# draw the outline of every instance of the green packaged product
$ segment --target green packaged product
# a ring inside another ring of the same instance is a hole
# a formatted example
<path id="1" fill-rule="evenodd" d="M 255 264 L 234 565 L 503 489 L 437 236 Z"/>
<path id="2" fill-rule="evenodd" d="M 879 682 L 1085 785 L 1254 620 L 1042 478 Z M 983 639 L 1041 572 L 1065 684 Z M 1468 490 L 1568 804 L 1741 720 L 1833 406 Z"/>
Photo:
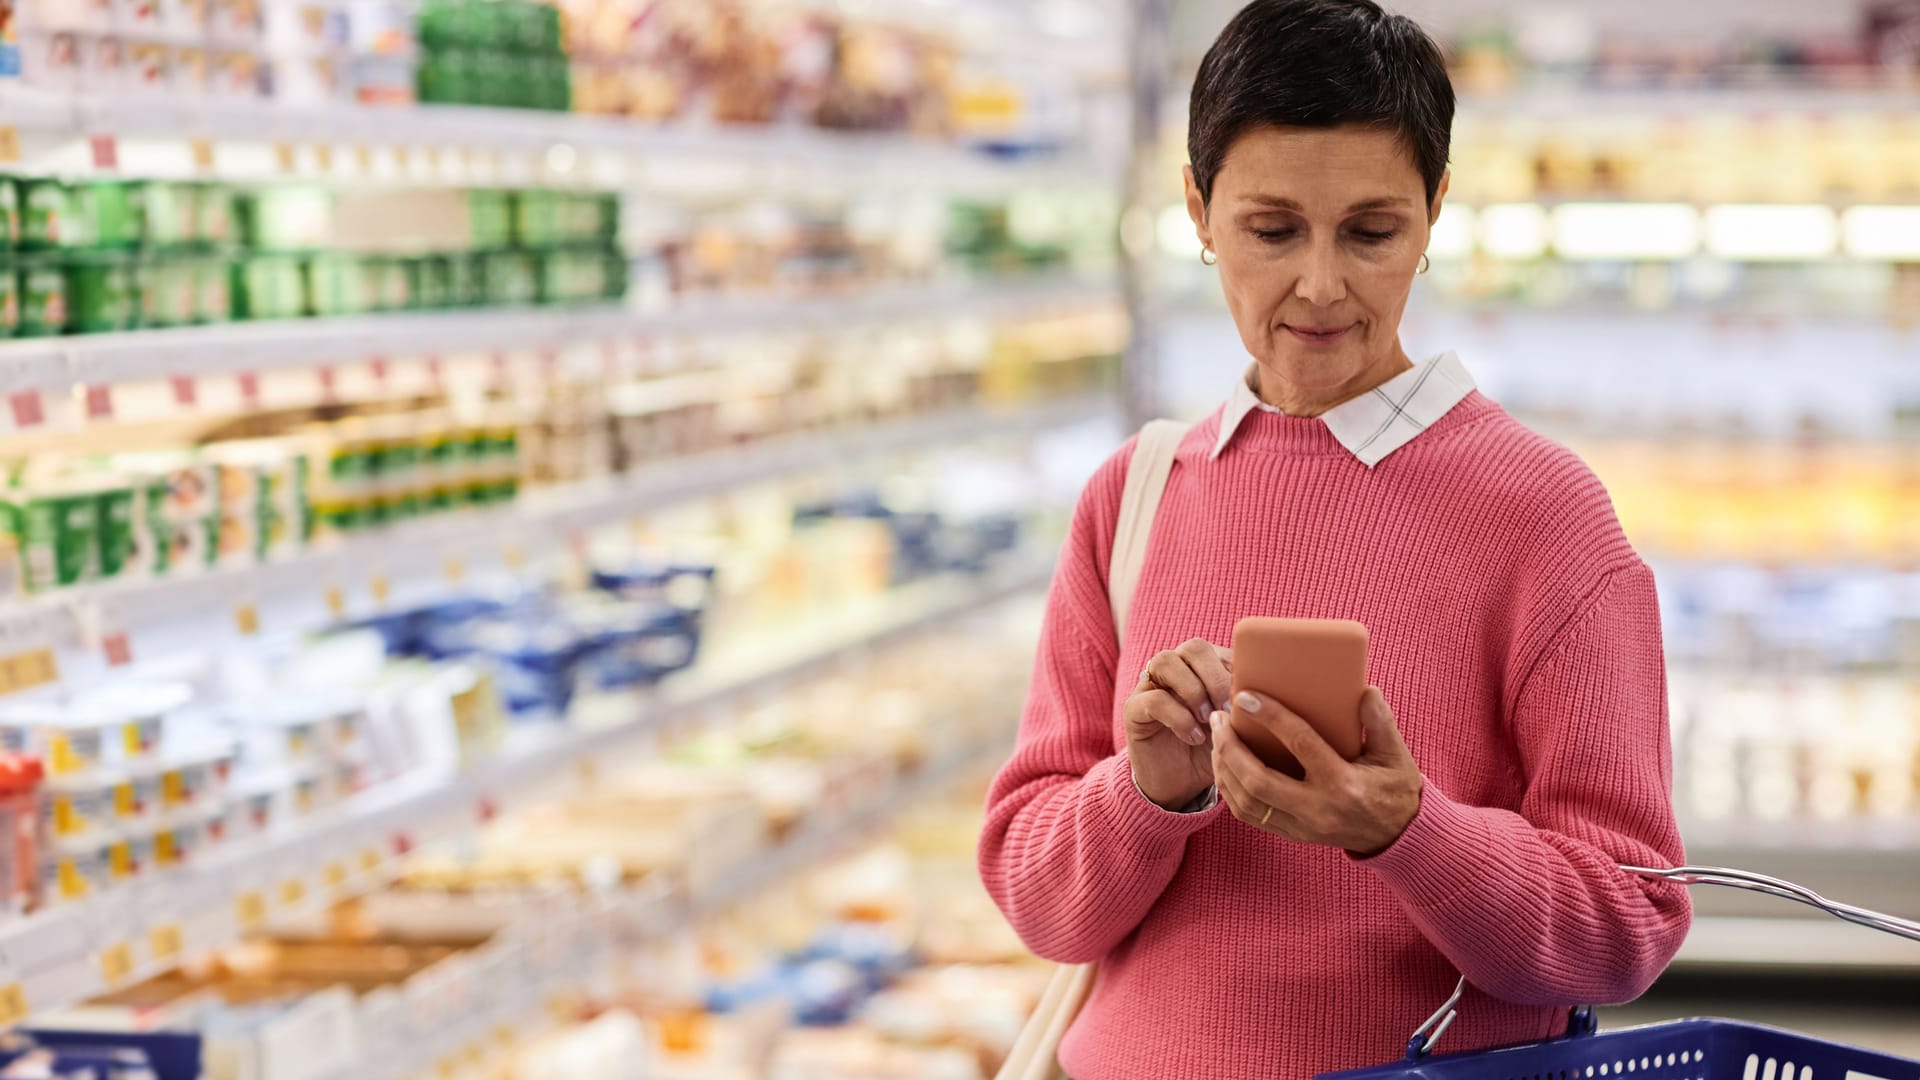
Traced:
<path id="1" fill-rule="evenodd" d="M 142 316 L 141 325 L 149 327 L 171 327 L 191 325 L 200 319 L 199 291 L 200 276 L 199 261 L 191 258 L 167 257 L 145 261 L 137 271 L 141 281 Z"/>
<path id="2" fill-rule="evenodd" d="M 14 180 L 18 203 L 18 231 L 17 246 L 23 250 L 45 250 L 60 247 L 63 241 L 69 204 L 68 189 L 58 180 L 39 178 Z"/>
<path id="3" fill-rule="evenodd" d="M 17 279 L 19 310 L 17 334 L 23 337 L 56 336 L 66 332 L 69 318 L 66 275 L 59 261 L 51 255 L 27 259 L 20 266 Z"/>
<path id="4" fill-rule="evenodd" d="M 512 246 L 514 240 L 516 195 L 509 191 L 480 189 L 467 192 L 471 231 L 470 244 L 475 249 L 498 249 Z"/>
<path id="5" fill-rule="evenodd" d="M 233 275 L 232 300 L 236 318 L 248 320 L 268 320 L 300 317 L 306 312 L 304 260 L 294 256 L 265 254 L 248 257 L 239 262 Z"/>
<path id="6" fill-rule="evenodd" d="M 559 227 L 560 207 L 566 197 L 556 192 L 541 190 L 527 190 L 519 193 L 514 203 L 513 240 L 520 247 L 539 249 L 555 245 L 561 238 Z"/>
<path id="7" fill-rule="evenodd" d="M 316 250 L 325 247 L 332 232 L 332 197 L 329 191 L 319 187 L 283 186 L 249 193 L 236 201 L 243 240 L 248 247 L 263 252 L 296 252 Z"/>
<path id="8" fill-rule="evenodd" d="M 97 497 L 98 510 L 99 572 L 102 577 L 117 577 L 133 562 L 136 552 L 136 491 L 131 487 L 116 487 L 101 491 Z"/>
<path id="9" fill-rule="evenodd" d="M 95 579 L 98 575 L 100 504 L 97 492 L 75 485 L 65 485 L 25 494 L 17 501 L 22 560 L 29 590 L 38 591 L 67 586 Z"/>
<path id="10" fill-rule="evenodd" d="M 78 253 L 66 262 L 67 300 L 70 310 L 70 330 L 82 333 L 108 332 L 128 329 L 135 325 L 139 314 L 132 261 L 127 257 L 109 253 Z"/>
<path id="11" fill-rule="evenodd" d="M 63 246 L 114 249 L 127 249 L 139 246 L 145 237 L 147 218 L 145 206 L 140 196 L 143 185 L 114 181 L 97 181 L 76 184 L 71 189 L 68 223 L 63 240 Z"/>
<path id="12" fill-rule="evenodd" d="M 223 255 L 192 260 L 190 265 L 194 278 L 194 290 L 196 302 L 196 323 L 224 323 L 235 319 L 232 282 L 234 271 L 233 261 Z"/>
<path id="13" fill-rule="evenodd" d="M 0 600 L 12 599 L 29 591 L 22 558 L 24 544 L 20 509 L 11 501 L 0 495 Z"/>
<path id="14" fill-rule="evenodd" d="M 440 310 L 453 306 L 450 259 L 439 256 L 428 256 L 410 260 L 415 290 L 415 306 L 422 310 Z"/>
<path id="15" fill-rule="evenodd" d="M 538 270 L 534 258 L 529 252 L 497 251 L 487 254 L 485 261 L 485 303 L 489 306 L 516 306 L 532 304 L 538 300 L 539 292 Z"/>
<path id="16" fill-rule="evenodd" d="M 20 227 L 18 193 L 15 183 L 11 178 L 0 177 L 0 246 L 11 248 L 18 246 Z"/>
<path id="17" fill-rule="evenodd" d="M 412 268 L 408 259 L 382 256 L 366 259 L 366 272 L 372 287 L 373 304 L 370 310 L 378 312 L 396 312 L 409 310 L 413 307 L 415 293 Z"/>
<path id="18" fill-rule="evenodd" d="M 235 196 L 231 189 L 217 184 L 202 183 L 193 185 L 191 189 L 194 206 L 194 238 L 200 245 L 216 248 L 224 248 L 237 240 Z"/>
<path id="19" fill-rule="evenodd" d="M 146 223 L 146 241 L 149 246 L 161 248 L 179 248 L 198 242 L 198 217 L 195 191 L 191 186 L 162 182 L 149 182 L 139 186 L 136 197 L 143 203 Z"/>
<path id="20" fill-rule="evenodd" d="M 470 254 L 457 254 L 445 257 L 448 267 L 448 302 L 451 307 L 473 307 L 485 303 L 484 270 L 484 257 Z"/>
<path id="21" fill-rule="evenodd" d="M 360 314 L 370 309 L 377 293 L 368 283 L 363 262 L 357 255 L 334 254 L 315 257 L 308 267 L 314 314 L 321 317 Z"/>
<path id="22" fill-rule="evenodd" d="M 17 273 L 11 265 L 0 266 L 0 338 L 14 337 L 18 330 L 20 311 L 18 291 L 19 282 Z"/>

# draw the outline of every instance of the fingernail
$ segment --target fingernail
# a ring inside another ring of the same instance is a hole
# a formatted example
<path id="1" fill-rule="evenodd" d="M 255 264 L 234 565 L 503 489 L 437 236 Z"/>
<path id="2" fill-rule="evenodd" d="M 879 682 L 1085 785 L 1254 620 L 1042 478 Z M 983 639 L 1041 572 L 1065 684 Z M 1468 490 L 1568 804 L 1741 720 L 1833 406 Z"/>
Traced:
<path id="1" fill-rule="evenodd" d="M 1210 715 L 1210 723 L 1215 730 L 1219 730 L 1225 722 L 1226 716 L 1225 712 L 1216 711 Z"/>
<path id="2" fill-rule="evenodd" d="M 1202 729 L 1198 728 L 1191 729 L 1187 736 L 1187 740 L 1191 745 L 1198 746 L 1203 744 L 1206 740 L 1206 734 Z"/>
<path id="3" fill-rule="evenodd" d="M 1243 692 L 1235 696 L 1235 702 L 1239 708 L 1248 713 L 1257 713 L 1261 711 L 1261 705 L 1258 698 L 1249 693 Z"/>

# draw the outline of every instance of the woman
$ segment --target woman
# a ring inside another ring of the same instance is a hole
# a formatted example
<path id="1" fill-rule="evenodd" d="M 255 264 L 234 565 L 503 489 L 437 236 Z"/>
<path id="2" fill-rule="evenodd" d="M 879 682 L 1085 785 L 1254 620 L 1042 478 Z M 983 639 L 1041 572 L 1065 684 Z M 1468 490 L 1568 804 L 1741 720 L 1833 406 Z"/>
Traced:
<path id="1" fill-rule="evenodd" d="M 1451 353 L 1413 364 L 1398 342 L 1398 323 L 1445 195 L 1453 94 L 1437 47 L 1416 25 L 1365 0 L 1256 0 L 1233 20 L 1203 60 L 1192 95 L 1186 202 L 1252 364 L 1224 407 L 1189 432 L 1174 461 L 1122 642 L 1115 644 L 1105 580 L 1130 445 L 1099 469 L 1079 502 L 1048 603 L 1038 664 L 1016 751 L 992 786 L 978 860 L 988 889 L 1029 947 L 1049 960 L 1099 963 L 1095 990 L 1061 1046 L 1061 1063 L 1075 1080 L 1294 1077 L 1397 1059 L 1407 1036 L 1466 976 L 1471 986 L 1443 1048 L 1457 1050 L 1549 1037 L 1563 1030 L 1570 1004 L 1632 1000 L 1661 972 L 1686 934 L 1691 910 L 1681 887 L 1627 877 L 1617 864 L 1674 865 L 1683 855 L 1672 812 L 1661 637 L 1652 575 L 1624 537 L 1602 486 L 1575 455 L 1528 430 L 1479 392 Z M 1372 630 L 1363 757 L 1347 763 L 1273 698 L 1230 696 L 1231 630 L 1246 615 L 1356 618 Z M 1279 719 L 1307 772 L 1299 781 L 1265 768 L 1222 722 L 1228 707 Z"/>

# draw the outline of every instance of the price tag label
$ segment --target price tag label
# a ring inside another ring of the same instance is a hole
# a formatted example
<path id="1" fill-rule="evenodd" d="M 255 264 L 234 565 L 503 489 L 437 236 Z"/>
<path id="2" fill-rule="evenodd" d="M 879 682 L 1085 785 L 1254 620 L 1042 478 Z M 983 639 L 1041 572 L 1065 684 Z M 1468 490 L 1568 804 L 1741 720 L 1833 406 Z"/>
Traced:
<path id="1" fill-rule="evenodd" d="M 192 376 L 174 376 L 169 379 L 173 397 L 177 405 L 184 408 L 191 408 L 197 406 L 197 382 Z"/>
<path id="2" fill-rule="evenodd" d="M 240 894 L 235 900 L 235 912 L 237 923 L 242 931 L 248 933 L 256 933 L 264 927 L 267 919 L 267 903 L 264 895 L 257 891 L 248 891 Z"/>
<path id="3" fill-rule="evenodd" d="M 178 924 L 165 924 L 151 928 L 149 932 L 150 948 L 155 960 L 163 964 L 172 964 L 180 958 L 184 950 L 183 936 L 181 928 Z"/>
<path id="4" fill-rule="evenodd" d="M 41 394 L 38 390 L 25 390 L 15 392 L 9 395 L 9 402 L 15 426 L 21 429 L 36 427 L 45 422 L 45 412 Z"/>
<path id="5" fill-rule="evenodd" d="M 457 556 L 447 556 L 444 565 L 444 571 L 446 578 L 450 583 L 457 584 L 463 579 L 465 573 L 464 562 Z"/>
<path id="6" fill-rule="evenodd" d="M 304 882 L 298 877 L 293 877 L 285 880 L 280 884 L 279 895 L 280 902 L 283 907 L 296 908 L 300 906 L 305 902 L 307 895 L 307 888 Z"/>
<path id="7" fill-rule="evenodd" d="M 241 372 L 235 377 L 243 404 L 249 408 L 258 408 L 261 401 L 261 390 L 260 377 L 257 372 Z"/>
<path id="8" fill-rule="evenodd" d="M 334 167 L 334 153 L 333 148 L 330 144 L 320 143 L 314 146 L 314 154 L 317 167 L 323 172 L 331 172 Z"/>
<path id="9" fill-rule="evenodd" d="M 406 144 L 399 144 L 393 147 L 393 153 L 396 165 L 403 173 L 411 167 L 411 150 Z"/>
<path id="10" fill-rule="evenodd" d="M 333 401 L 337 396 L 336 380 L 337 376 L 334 368 L 329 366 L 322 366 L 316 370 L 316 374 L 322 399 L 329 402 Z"/>
<path id="11" fill-rule="evenodd" d="M 21 151 L 17 129 L 10 125 L 0 125 L 0 163 L 14 163 L 21 160 Z"/>
<path id="12" fill-rule="evenodd" d="M 29 1015 L 28 1003 L 22 984 L 15 982 L 0 987 L 0 1026 L 11 1027 L 25 1021 Z"/>
<path id="13" fill-rule="evenodd" d="M 117 140 L 113 135 L 94 135 L 89 138 L 90 150 L 94 168 L 104 171 L 112 171 L 118 169 Z"/>
<path id="14" fill-rule="evenodd" d="M 432 173 L 437 175 L 442 167 L 442 150 L 437 146 L 428 146 L 425 151 L 425 159 L 428 170 Z"/>
<path id="15" fill-rule="evenodd" d="M 324 870 L 324 879 L 328 888 L 336 892 L 343 890 L 347 884 L 349 876 L 348 866 L 342 861 L 335 861 L 327 864 Z"/>
<path id="16" fill-rule="evenodd" d="M 525 552 L 522 546 L 516 543 L 507 545 L 503 552 L 503 560 L 510 569 L 517 570 L 521 569 L 525 563 Z"/>
<path id="17" fill-rule="evenodd" d="M 369 358 L 368 363 L 373 379 L 378 383 L 384 385 L 388 378 L 390 365 L 387 356 L 377 355 Z"/>
<path id="18" fill-rule="evenodd" d="M 344 589 L 337 585 L 330 585 L 325 590 L 325 601 L 330 617 L 336 620 L 343 619 L 346 613 L 346 601 Z"/>
<path id="19" fill-rule="evenodd" d="M 123 942 L 111 945 L 101 951 L 99 960 L 103 978 L 108 987 L 118 987 L 132 976 L 134 966 L 131 946 L 127 943 Z"/>
<path id="20" fill-rule="evenodd" d="M 369 847 L 362 850 L 360 857 L 360 863 L 363 873 L 371 875 L 377 872 L 382 862 L 380 851 L 374 847 Z"/>
<path id="21" fill-rule="evenodd" d="M 240 634 L 247 636 L 256 635 L 259 631 L 259 616 L 257 607 L 250 603 L 244 603 L 237 606 L 234 610 L 235 625 Z"/>
<path id="22" fill-rule="evenodd" d="M 51 649 L 40 649 L 0 658 L 0 694 L 11 693 L 55 682 L 60 677 Z"/>
<path id="23" fill-rule="evenodd" d="M 85 406 L 87 418 L 91 420 L 102 420 L 111 419 L 113 415 L 113 400 L 110 386 L 102 384 L 88 384 L 84 389 Z"/>
<path id="24" fill-rule="evenodd" d="M 273 149 L 276 165 L 281 173 L 292 173 L 296 166 L 296 148 L 290 143 L 280 142 L 274 144 Z"/>
<path id="25" fill-rule="evenodd" d="M 122 667 L 131 663 L 131 650 L 129 640 L 124 630 L 107 635 L 102 641 L 102 648 L 109 667 Z"/>
<path id="26" fill-rule="evenodd" d="M 214 171 L 215 165 L 215 150 L 213 142 L 208 139 L 193 139 L 190 144 L 193 166 L 199 172 L 206 173 Z"/>
<path id="27" fill-rule="evenodd" d="M 390 582 L 385 574 L 376 574 L 371 579 L 369 585 L 369 592 L 377 604 L 384 605 L 388 600 L 391 590 Z"/>

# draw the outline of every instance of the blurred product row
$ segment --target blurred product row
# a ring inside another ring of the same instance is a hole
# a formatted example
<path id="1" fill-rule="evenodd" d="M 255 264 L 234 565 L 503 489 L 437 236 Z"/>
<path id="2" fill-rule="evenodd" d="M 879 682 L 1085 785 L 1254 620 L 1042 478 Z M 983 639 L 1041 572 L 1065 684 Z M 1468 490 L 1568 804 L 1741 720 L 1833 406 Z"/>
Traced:
<path id="1" fill-rule="evenodd" d="M 1056 71 L 1005 69 L 958 32 L 819 5 L 757 0 L 459 0 L 260 3 L 256 0 L 9 0 L 20 29 L 0 56 L 0 72 L 40 89 L 163 101 L 270 102 L 291 107 L 465 105 L 623 116 L 651 122 L 807 127 L 977 139 L 1028 150 L 1056 148 L 1076 135 L 1055 99 L 1076 95 L 1075 82 Z"/>
<path id="2" fill-rule="evenodd" d="M 207 435 L 180 442 L 131 428 L 118 436 L 90 435 L 83 449 L 25 454 L 9 463 L 0 497 L 0 597 L 45 591 L 107 579 L 165 577 L 262 564 L 429 515 L 514 502 L 524 488 L 577 485 L 762 442 L 962 409 L 1044 402 L 1113 388 L 1126 322 L 1111 310 L 982 326 L 971 336 L 947 327 L 886 334 L 895 362 L 879 370 L 864 363 L 871 336 L 837 346 L 810 338 L 709 351 L 680 373 L 611 383 L 550 380 L 535 388 L 497 387 L 483 400 L 444 395 L 264 411 L 230 421 L 210 419 Z"/>
<path id="3" fill-rule="evenodd" d="M 38 1018 L 8 1052 L 37 1057 L 47 1071 L 6 1076 L 79 1077 L 82 1065 L 112 1062 L 92 1077 L 228 1080 L 437 1074 L 455 1077 L 813 1078 L 978 1078 L 990 1073 L 1037 994 L 1045 972 L 1030 964 L 971 872 L 978 799 L 942 802 L 942 789 L 990 764 L 1010 735 L 1033 642 L 1031 603 L 1012 616 L 996 611 L 884 650 L 726 715 L 699 718 L 699 733 L 671 739 L 646 761 L 608 762 L 569 782 L 567 792 L 502 817 L 472 842 L 424 850 L 405 860 L 391 886 L 69 1010 Z M 859 838 L 884 824 L 892 836 L 883 846 L 862 847 Z M 1007 679 L 978 680 L 976 670 L 1005 671 Z"/>

